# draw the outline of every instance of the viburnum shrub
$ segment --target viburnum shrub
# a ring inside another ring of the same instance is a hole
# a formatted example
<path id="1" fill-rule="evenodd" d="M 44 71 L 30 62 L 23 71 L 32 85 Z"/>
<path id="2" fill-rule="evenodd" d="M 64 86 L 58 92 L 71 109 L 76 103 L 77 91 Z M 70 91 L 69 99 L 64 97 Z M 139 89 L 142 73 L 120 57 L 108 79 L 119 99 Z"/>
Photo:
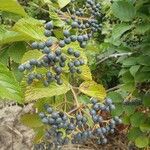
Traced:
<path id="1" fill-rule="evenodd" d="M 131 1 L 131 0 L 106 1 L 100 0 L 42 0 L 27 2 L 19 0 L 19 2 L 11 0 L 7 3 L 2 0 L 0 7 L 0 15 L 1 19 L 0 34 L 0 97 L 4 99 L 16 101 L 21 104 L 33 103 L 33 111 L 31 113 L 25 114 L 21 117 L 21 122 L 34 129 L 35 133 L 34 144 L 34 149 L 58 149 L 70 143 L 75 144 L 86 144 L 93 141 L 100 145 L 104 145 L 110 142 L 107 138 L 119 130 L 118 125 L 127 131 L 129 140 L 135 143 L 138 148 L 147 148 L 149 144 L 150 119 L 149 114 L 149 83 L 150 79 L 149 60 L 149 34 L 150 30 L 149 25 L 149 4 L 148 0 Z M 101 84 L 105 85 L 106 88 L 111 88 L 106 90 Z"/>
<path id="2" fill-rule="evenodd" d="M 78 49 L 73 47 L 73 42 L 79 45 L 81 49 L 86 48 L 87 43 L 90 39 L 94 37 L 96 32 L 101 31 L 102 27 L 100 23 L 102 16 L 101 11 L 101 4 L 94 1 L 88 0 L 79 9 L 73 8 L 64 13 L 60 10 L 56 10 L 56 12 L 65 23 L 65 27 L 62 31 L 63 35 L 63 39 L 56 39 L 56 41 L 53 41 L 52 37 L 57 38 L 54 33 L 55 27 L 53 21 L 48 22 L 44 25 L 45 29 L 43 34 L 48 38 L 44 41 L 36 41 L 31 44 L 32 50 L 36 49 L 43 54 L 40 58 L 36 59 L 33 58 L 22 64 L 18 67 L 19 71 L 27 73 L 27 83 L 30 85 L 37 81 L 39 82 L 43 82 L 44 86 L 48 87 L 55 83 L 59 85 L 63 85 L 63 75 L 65 78 L 65 73 L 73 79 L 74 77 L 80 75 L 83 71 L 82 66 L 86 65 L 86 61 Z M 72 88 L 73 93 L 75 102 L 76 103 L 75 110 L 69 109 L 58 111 L 58 108 L 54 109 L 52 103 L 51 105 L 45 104 L 44 106 L 45 112 L 40 112 L 39 114 L 42 123 L 46 126 L 44 135 L 41 143 L 36 145 L 35 149 L 47 148 L 48 149 L 52 148 L 56 149 L 63 145 L 69 144 L 70 141 L 73 144 L 83 144 L 88 139 L 96 139 L 98 144 L 107 144 L 107 135 L 110 133 L 114 134 L 116 125 L 122 123 L 121 119 L 117 116 L 111 119 L 110 113 L 115 107 L 112 103 L 111 99 L 106 99 L 105 103 L 99 103 L 96 99 L 92 99 L 91 102 L 86 105 L 79 104 L 76 94 Z M 42 74 L 37 71 L 38 69 L 43 69 Z M 91 124 L 88 123 L 90 118 Z M 105 116 L 102 115 L 105 113 Z"/>

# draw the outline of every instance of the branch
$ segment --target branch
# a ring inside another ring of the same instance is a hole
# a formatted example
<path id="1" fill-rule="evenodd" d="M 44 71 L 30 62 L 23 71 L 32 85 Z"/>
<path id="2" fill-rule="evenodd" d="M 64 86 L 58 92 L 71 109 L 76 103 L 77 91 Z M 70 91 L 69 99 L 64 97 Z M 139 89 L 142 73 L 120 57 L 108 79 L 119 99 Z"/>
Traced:
<path id="1" fill-rule="evenodd" d="M 119 86 L 116 86 L 107 90 L 107 92 L 115 91 L 116 90 L 120 88 L 121 86 L 122 85 L 117 85 Z"/>
<path id="2" fill-rule="evenodd" d="M 77 96 L 72 86 L 70 86 L 70 88 L 72 92 L 75 102 L 77 107 L 80 107 L 80 105 L 78 101 Z"/>
<path id="3" fill-rule="evenodd" d="M 134 53 L 128 52 L 130 53 L 125 53 L 113 54 L 106 57 L 102 59 L 98 62 L 95 64 L 98 65 L 106 60 L 110 58 L 115 58 L 123 56 L 127 56 L 125 55 L 129 56 L 133 54 Z"/>

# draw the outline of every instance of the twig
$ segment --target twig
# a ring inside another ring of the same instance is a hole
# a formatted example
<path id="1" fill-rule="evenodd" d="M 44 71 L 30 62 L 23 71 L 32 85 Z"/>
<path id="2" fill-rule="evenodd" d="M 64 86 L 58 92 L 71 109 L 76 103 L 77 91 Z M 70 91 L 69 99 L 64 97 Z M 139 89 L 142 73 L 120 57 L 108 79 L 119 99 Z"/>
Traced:
<path id="1" fill-rule="evenodd" d="M 64 109 L 66 113 L 67 108 L 66 110 L 67 106 L 66 108 L 67 104 L 67 99 L 66 94 L 64 94 L 65 104 L 64 108 L 65 107 Z"/>
<path id="2" fill-rule="evenodd" d="M 78 107 L 77 107 L 73 109 L 66 114 L 70 114 L 69 115 L 71 114 L 80 108 Z"/>
<path id="3" fill-rule="evenodd" d="M 78 101 L 77 96 L 73 88 L 72 87 L 71 85 L 70 88 L 72 92 L 75 102 L 77 107 L 80 107 L 80 105 Z"/>
<path id="4" fill-rule="evenodd" d="M 75 17 L 76 19 L 85 20 L 85 21 L 89 20 L 89 18 L 87 17 L 79 17 L 75 15 L 70 15 L 67 13 L 65 13 L 61 11 L 58 12 L 60 18 L 61 17 L 65 17 L 60 19 L 70 19 L 71 17 Z M 93 18 L 90 18 L 90 20 L 91 19 Z"/>
<path id="5" fill-rule="evenodd" d="M 106 57 L 97 62 L 96 65 L 98 65 L 106 60 L 110 58 L 115 58 L 123 56 L 127 56 L 125 55 L 129 56 L 133 54 L 134 53 L 128 52 L 130 53 L 125 53 L 113 54 Z"/>
<path id="6" fill-rule="evenodd" d="M 106 92 L 110 92 L 118 89 L 122 86 L 121 85 L 117 85 L 119 86 L 116 86 L 107 90 Z"/>

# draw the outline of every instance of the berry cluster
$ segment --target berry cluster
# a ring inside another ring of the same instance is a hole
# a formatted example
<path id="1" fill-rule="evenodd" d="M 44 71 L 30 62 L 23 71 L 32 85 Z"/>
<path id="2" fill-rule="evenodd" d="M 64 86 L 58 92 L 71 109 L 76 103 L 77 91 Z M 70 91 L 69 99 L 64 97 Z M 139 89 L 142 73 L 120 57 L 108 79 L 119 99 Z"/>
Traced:
<path id="1" fill-rule="evenodd" d="M 42 112 L 40 113 L 39 114 L 40 117 L 43 123 L 50 126 L 51 127 L 47 129 L 45 136 L 46 140 L 50 141 L 51 139 L 51 145 L 56 147 L 57 148 L 58 146 L 62 146 L 63 145 L 68 144 L 69 140 L 69 138 L 67 136 L 75 130 L 75 125 L 72 123 L 70 121 L 68 117 L 65 113 L 61 112 L 58 112 L 54 110 L 50 106 L 46 105 L 45 107 L 47 114 Z M 64 131 L 65 131 L 65 133 L 61 132 Z"/>
<path id="2" fill-rule="evenodd" d="M 62 146 L 67 144 L 70 142 L 73 144 L 81 144 L 85 143 L 89 140 L 93 139 L 97 140 L 97 144 L 106 144 L 107 142 L 107 137 L 109 134 L 113 134 L 117 125 L 122 123 L 121 119 L 117 116 L 113 118 L 111 118 L 109 114 L 111 110 L 115 109 L 115 107 L 111 100 L 107 98 L 104 103 L 105 104 L 99 103 L 96 99 L 92 99 L 91 102 L 90 107 L 86 106 L 81 111 L 74 114 L 76 116 L 71 116 L 66 113 L 67 114 L 60 112 L 54 111 L 51 106 L 46 105 L 45 110 L 46 108 L 46 113 L 43 112 L 39 113 L 39 115 L 43 123 L 49 126 L 47 129 L 45 136 L 44 142 L 46 143 L 48 142 L 51 147 L 55 148 L 55 149 Z M 93 121 L 93 125 L 92 126 L 88 124 L 89 118 Z M 89 110 L 88 118 L 87 116 L 84 112 L 85 109 Z"/>
<path id="3" fill-rule="evenodd" d="M 101 13 L 100 10 L 101 8 L 100 3 L 96 3 L 96 1 L 94 0 L 87 0 L 86 2 L 86 6 L 90 12 L 91 12 L 94 17 L 101 17 Z"/>
<path id="4" fill-rule="evenodd" d="M 99 23 L 99 20 L 101 20 L 101 8 L 99 3 L 95 3 L 97 2 L 94 0 L 87 0 L 83 8 L 79 8 L 78 10 L 72 9 L 69 11 L 68 15 L 67 15 L 59 10 L 60 11 L 57 11 L 61 18 L 62 16 L 67 24 L 67 25 L 71 26 L 72 29 L 76 31 L 77 35 L 71 35 L 69 31 L 68 30 L 64 31 L 65 38 L 61 41 L 60 42 L 60 46 L 63 47 L 66 45 L 64 44 L 69 44 L 72 42 L 78 41 L 80 45 L 81 48 L 85 48 L 87 44 L 87 41 L 92 37 L 95 32 L 100 31 L 101 31 L 102 27 L 102 24 Z M 71 1 L 74 2 L 76 1 Z M 71 13 L 73 14 L 70 14 Z"/>
<path id="5" fill-rule="evenodd" d="M 27 83 L 30 84 L 35 80 L 43 80 L 43 82 L 45 86 L 49 86 L 49 84 L 53 81 L 57 81 L 55 82 L 59 85 L 61 85 L 63 84 L 63 80 L 61 79 L 61 75 L 63 72 L 63 68 L 67 65 L 68 65 L 70 73 L 76 73 L 81 74 L 82 72 L 80 68 L 80 66 L 84 65 L 84 60 L 80 58 L 80 52 L 75 50 L 71 48 L 68 48 L 68 52 L 67 50 L 68 55 L 73 55 L 71 56 L 75 57 L 70 60 L 67 60 L 67 56 L 66 54 L 62 52 L 61 46 L 61 42 L 60 40 L 59 45 L 53 52 L 53 44 L 56 44 L 50 39 L 48 39 L 44 42 L 34 42 L 32 43 L 32 47 L 33 49 L 37 49 L 43 53 L 44 54 L 39 60 L 33 59 L 24 64 L 20 65 L 18 69 L 23 72 L 24 71 L 34 71 L 35 68 L 41 68 L 43 67 L 47 69 L 47 71 L 45 74 L 33 73 L 28 74 L 28 76 Z M 44 31 L 45 36 L 49 37 L 50 36 L 53 34 L 53 24 L 52 22 L 48 22 L 45 26 L 45 33 Z M 68 34 L 65 30 L 63 35 L 68 36 Z"/>
<path id="6" fill-rule="evenodd" d="M 32 48 L 41 51 L 43 54 L 43 56 L 37 60 L 36 59 L 32 59 L 18 67 L 19 71 L 28 73 L 27 82 L 29 84 L 33 84 L 31 83 L 35 80 L 42 80 L 45 86 L 49 86 L 50 83 L 55 81 L 58 85 L 62 85 L 63 84 L 62 75 L 65 69 L 62 69 L 67 66 L 68 66 L 68 70 L 71 74 L 78 73 L 76 74 L 81 74 L 82 73 L 81 66 L 84 65 L 84 61 L 81 57 L 79 50 L 75 50 L 71 47 L 67 49 L 67 54 L 62 51 L 64 47 L 72 42 L 78 42 L 81 48 L 85 48 L 87 44 L 87 41 L 92 37 L 94 33 L 100 30 L 101 30 L 101 25 L 98 20 L 102 19 L 101 18 L 100 8 L 100 4 L 95 2 L 95 0 L 87 0 L 83 8 L 80 8 L 77 10 L 72 9 L 72 10 L 68 12 L 72 12 L 72 14 L 68 13 L 64 13 L 59 10 L 58 12 L 57 10 L 58 15 L 61 15 L 62 19 L 68 14 L 66 19 L 65 20 L 67 23 L 67 27 L 70 29 L 64 29 L 63 32 L 64 38 L 55 42 L 52 40 L 51 36 L 55 36 L 53 32 L 54 28 L 53 22 L 49 22 L 45 24 L 45 29 L 44 34 L 47 38 L 47 40 L 43 42 L 33 42 L 31 45 Z M 38 73 L 37 68 L 46 68 L 46 70 L 44 74 Z M 71 34 L 75 32 L 77 34 Z M 70 55 L 71 57 L 68 56 Z"/>

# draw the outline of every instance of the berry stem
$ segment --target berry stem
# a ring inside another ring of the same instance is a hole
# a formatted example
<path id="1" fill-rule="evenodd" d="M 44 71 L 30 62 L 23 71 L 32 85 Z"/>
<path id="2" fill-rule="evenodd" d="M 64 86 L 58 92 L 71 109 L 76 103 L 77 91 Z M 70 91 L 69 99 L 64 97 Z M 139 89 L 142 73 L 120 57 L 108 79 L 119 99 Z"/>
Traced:
<path id="1" fill-rule="evenodd" d="M 64 96 L 65 103 L 64 101 L 65 104 L 64 105 L 64 110 L 66 113 L 67 109 L 67 98 L 65 93 Z"/>
<path id="2" fill-rule="evenodd" d="M 72 86 L 70 86 L 71 91 L 73 95 L 77 108 L 81 107 L 80 106 L 79 102 L 78 101 L 77 96 Z"/>

